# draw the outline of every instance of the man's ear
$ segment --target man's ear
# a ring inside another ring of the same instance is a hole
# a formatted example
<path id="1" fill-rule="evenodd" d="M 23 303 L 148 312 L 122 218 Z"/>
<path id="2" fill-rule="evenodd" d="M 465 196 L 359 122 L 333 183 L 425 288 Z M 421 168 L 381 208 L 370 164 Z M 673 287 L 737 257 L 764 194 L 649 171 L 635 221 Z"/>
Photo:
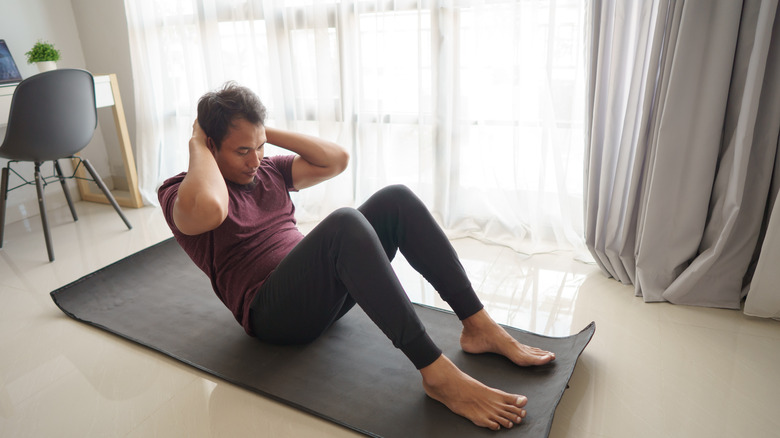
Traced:
<path id="1" fill-rule="evenodd" d="M 212 154 L 215 154 L 217 150 L 216 145 L 212 137 L 207 137 L 207 146 L 209 150 L 210 150 Z"/>

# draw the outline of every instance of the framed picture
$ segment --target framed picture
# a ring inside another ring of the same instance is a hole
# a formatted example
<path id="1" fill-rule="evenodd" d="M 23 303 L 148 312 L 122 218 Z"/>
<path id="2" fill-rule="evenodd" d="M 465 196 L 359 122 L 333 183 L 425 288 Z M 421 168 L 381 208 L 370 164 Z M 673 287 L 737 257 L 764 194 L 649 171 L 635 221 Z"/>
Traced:
<path id="1" fill-rule="evenodd" d="M 20 82 L 22 79 L 17 67 L 9 50 L 4 40 L 0 39 L 0 85 L 9 84 L 14 84 Z"/>

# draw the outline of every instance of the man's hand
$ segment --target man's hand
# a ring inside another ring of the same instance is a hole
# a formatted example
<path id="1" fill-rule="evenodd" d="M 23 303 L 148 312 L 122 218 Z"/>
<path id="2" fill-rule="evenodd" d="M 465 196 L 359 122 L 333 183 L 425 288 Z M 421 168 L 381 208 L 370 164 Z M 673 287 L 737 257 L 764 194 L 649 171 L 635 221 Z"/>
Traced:
<path id="1" fill-rule="evenodd" d="M 189 142 L 190 152 L 192 153 L 192 148 L 205 148 L 211 152 L 208 143 L 208 139 L 204 131 L 196 119 L 193 124 L 191 140 Z"/>

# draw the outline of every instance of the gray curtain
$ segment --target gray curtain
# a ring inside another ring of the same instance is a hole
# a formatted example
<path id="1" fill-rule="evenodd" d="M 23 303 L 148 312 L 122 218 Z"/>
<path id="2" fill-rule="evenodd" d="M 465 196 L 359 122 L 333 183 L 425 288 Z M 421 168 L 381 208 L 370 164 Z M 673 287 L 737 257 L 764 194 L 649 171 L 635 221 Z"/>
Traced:
<path id="1" fill-rule="evenodd" d="M 604 272 L 624 283 L 634 285 L 636 293 L 649 302 L 668 301 L 673 303 L 738 309 L 749 285 L 778 191 L 778 139 L 780 135 L 780 21 L 777 0 L 658 0 L 637 2 L 632 0 L 594 0 L 591 4 L 589 87 L 590 127 L 586 155 L 585 224 L 586 244 Z"/>

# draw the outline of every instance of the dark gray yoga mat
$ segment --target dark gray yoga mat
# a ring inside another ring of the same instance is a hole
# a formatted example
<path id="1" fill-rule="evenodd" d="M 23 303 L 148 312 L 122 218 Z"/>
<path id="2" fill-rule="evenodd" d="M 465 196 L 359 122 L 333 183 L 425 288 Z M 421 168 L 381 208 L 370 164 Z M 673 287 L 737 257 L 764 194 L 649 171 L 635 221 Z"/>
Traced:
<path id="1" fill-rule="evenodd" d="M 425 395 L 418 372 L 358 307 L 353 309 L 318 340 L 306 346 L 280 346 L 268 345 L 248 336 L 214 294 L 207 278 L 189 259 L 174 240 L 170 239 L 130 256 L 50 293 L 55 302 L 67 315 L 158 351 L 227 381 L 370 436 L 387 437 L 452 437 L 495 436 L 496 432 L 480 428 Z M 507 327 L 510 334 L 522 342 L 555 352 L 556 360 L 546 366 L 522 368 L 497 355 L 472 355 L 462 352 L 459 345 L 460 323 L 452 313 L 418 305 L 416 309 L 433 339 L 461 369 L 489 386 L 528 396 L 527 416 L 520 426 L 500 432 L 501 436 L 548 437 L 554 413 L 572 374 L 577 360 L 593 335 L 596 325 L 592 323 L 578 334 L 563 338 L 553 338 Z"/>

